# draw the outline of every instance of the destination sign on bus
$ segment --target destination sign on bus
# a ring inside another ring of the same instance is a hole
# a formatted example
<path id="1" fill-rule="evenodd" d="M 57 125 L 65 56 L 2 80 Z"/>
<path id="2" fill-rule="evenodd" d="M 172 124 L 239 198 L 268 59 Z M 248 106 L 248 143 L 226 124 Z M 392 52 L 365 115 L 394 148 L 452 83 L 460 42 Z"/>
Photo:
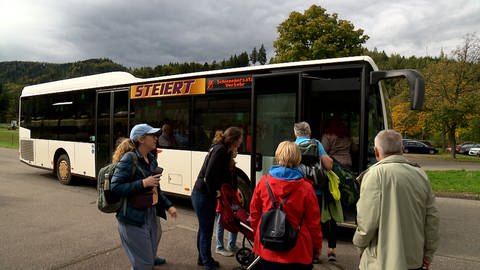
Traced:
<path id="1" fill-rule="evenodd" d="M 217 90 L 236 89 L 251 88 L 252 82 L 252 77 L 248 75 L 246 76 L 240 76 L 222 77 L 212 78 L 207 79 L 207 89 L 208 91 Z"/>
<path id="2" fill-rule="evenodd" d="M 194 95 L 201 94 L 205 94 L 205 78 L 201 78 L 199 79 L 191 79 L 175 81 L 171 81 L 151 83 L 131 86 L 131 92 L 130 90 L 131 99 L 160 97 L 171 96 Z"/>

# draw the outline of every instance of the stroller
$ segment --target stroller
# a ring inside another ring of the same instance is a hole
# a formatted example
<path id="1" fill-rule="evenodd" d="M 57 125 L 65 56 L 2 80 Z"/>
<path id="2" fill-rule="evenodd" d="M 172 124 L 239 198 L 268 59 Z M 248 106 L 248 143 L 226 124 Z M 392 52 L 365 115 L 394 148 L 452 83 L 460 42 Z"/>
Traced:
<path id="1" fill-rule="evenodd" d="M 242 242 L 242 247 L 236 252 L 235 257 L 237 261 L 242 265 L 234 269 L 243 270 L 249 270 L 254 269 L 261 257 L 256 256 L 252 251 L 254 237 L 253 230 L 250 226 L 250 222 L 249 213 L 245 209 L 241 207 L 240 201 L 237 195 L 229 184 L 223 184 L 221 188 L 220 206 L 221 220 L 225 229 L 232 233 L 236 233 L 241 232 L 244 236 Z"/>

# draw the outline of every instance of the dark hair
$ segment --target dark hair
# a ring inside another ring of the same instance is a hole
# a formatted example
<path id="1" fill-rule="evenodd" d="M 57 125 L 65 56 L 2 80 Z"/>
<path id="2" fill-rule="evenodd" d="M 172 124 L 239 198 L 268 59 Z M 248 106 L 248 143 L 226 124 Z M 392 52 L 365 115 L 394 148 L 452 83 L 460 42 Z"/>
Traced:
<path id="1" fill-rule="evenodd" d="M 243 131 L 241 128 L 235 127 L 228 127 L 223 133 L 220 129 L 215 132 L 215 138 L 214 136 L 213 142 L 214 144 L 223 143 L 227 146 L 227 148 L 234 142 L 238 141 L 243 135 Z"/>
<path id="2" fill-rule="evenodd" d="M 347 128 L 343 122 L 343 121 L 337 118 L 333 118 L 327 121 L 327 127 L 325 131 L 325 134 L 332 134 L 336 135 L 341 138 L 346 137 L 350 137 L 350 134 Z"/>
<path id="3" fill-rule="evenodd" d="M 241 128 L 235 127 L 228 127 L 223 133 L 220 129 L 215 132 L 215 136 L 212 143 L 216 144 L 221 143 L 224 143 L 228 150 L 232 144 L 240 139 L 243 135 L 243 131 Z M 229 151 L 228 153 L 230 157 L 230 161 L 229 164 L 231 170 L 235 167 L 234 154 Z"/>

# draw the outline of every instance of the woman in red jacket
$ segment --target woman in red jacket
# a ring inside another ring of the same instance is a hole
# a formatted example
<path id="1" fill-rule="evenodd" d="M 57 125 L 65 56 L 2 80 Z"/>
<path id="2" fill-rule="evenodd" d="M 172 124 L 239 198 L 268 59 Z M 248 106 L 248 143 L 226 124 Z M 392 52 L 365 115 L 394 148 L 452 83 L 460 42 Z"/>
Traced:
<path id="1" fill-rule="evenodd" d="M 254 252 L 263 259 L 261 261 L 263 269 L 313 269 L 312 261 L 314 256 L 317 257 L 320 253 L 322 245 L 322 236 L 320 224 L 320 212 L 316 196 L 311 184 L 304 179 L 302 173 L 296 168 L 301 159 L 300 151 L 296 143 L 285 141 L 279 144 L 275 153 L 275 158 L 277 165 L 271 166 L 268 176 L 263 176 L 255 188 L 250 207 L 250 212 L 251 224 L 255 234 L 254 245 Z M 273 206 L 265 182 L 266 177 L 268 177 L 268 181 L 277 202 L 282 201 L 285 196 L 289 196 L 283 208 L 287 216 L 287 219 L 293 227 L 298 227 L 301 221 L 300 231 L 297 236 L 296 245 L 291 249 L 287 251 L 276 251 L 267 249 L 261 244 L 259 228 L 262 214 L 266 212 Z"/>

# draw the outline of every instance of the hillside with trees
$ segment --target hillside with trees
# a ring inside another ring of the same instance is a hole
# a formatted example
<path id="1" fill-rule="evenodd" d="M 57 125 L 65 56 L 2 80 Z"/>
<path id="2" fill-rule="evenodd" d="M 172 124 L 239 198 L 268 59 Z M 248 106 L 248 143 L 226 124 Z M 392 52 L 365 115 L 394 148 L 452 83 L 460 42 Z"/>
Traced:
<path id="1" fill-rule="evenodd" d="M 229 68 L 241 67 L 248 66 L 251 60 L 265 65 L 266 59 L 266 52 L 262 43 L 260 51 L 253 58 L 246 52 L 232 55 L 230 58 L 210 63 L 171 63 L 154 67 L 128 68 L 116 63 L 109 59 L 92 59 L 71 63 L 59 64 L 36 62 L 24 62 L 20 61 L 0 62 L 0 123 L 5 123 L 18 118 L 18 102 L 21 91 L 25 86 L 43 83 L 53 81 L 114 71 L 124 71 L 129 72 L 135 76 L 140 78 L 144 78 L 186 73 Z"/>
<path id="2" fill-rule="evenodd" d="M 370 51 L 363 47 L 368 38 L 363 29 L 356 29 L 352 22 L 340 19 L 337 14 L 329 14 L 320 6 L 313 5 L 303 13 L 293 11 L 288 18 L 277 27 L 278 37 L 273 43 L 275 53 L 269 62 L 274 63 L 360 55 L 367 55 L 373 58 L 380 69 L 390 70 L 395 69 L 416 69 L 424 74 L 426 90 L 424 111 L 413 111 L 409 110 L 408 89 L 405 80 L 392 80 L 382 82 L 385 94 L 389 97 L 388 104 L 394 129 L 398 130 L 406 138 L 425 139 L 433 141 L 436 147 L 444 147 L 466 141 L 480 142 L 480 39 L 472 34 L 465 36 L 462 44 L 458 44 L 457 49 L 449 53 L 442 52 L 439 57 L 407 57 L 396 54 L 389 55 L 377 49 Z M 184 73 L 246 66 L 267 63 L 266 47 L 262 44 L 260 48 L 254 47 L 250 54 L 246 52 L 233 55 L 228 59 L 206 63 L 171 63 L 151 67 L 127 68 L 108 59 L 92 59 L 73 63 L 59 64 L 32 62 L 0 62 L 0 122 L 8 122 L 18 117 L 18 98 L 23 86 L 111 71 L 127 71 L 138 77 L 144 78 Z"/>

